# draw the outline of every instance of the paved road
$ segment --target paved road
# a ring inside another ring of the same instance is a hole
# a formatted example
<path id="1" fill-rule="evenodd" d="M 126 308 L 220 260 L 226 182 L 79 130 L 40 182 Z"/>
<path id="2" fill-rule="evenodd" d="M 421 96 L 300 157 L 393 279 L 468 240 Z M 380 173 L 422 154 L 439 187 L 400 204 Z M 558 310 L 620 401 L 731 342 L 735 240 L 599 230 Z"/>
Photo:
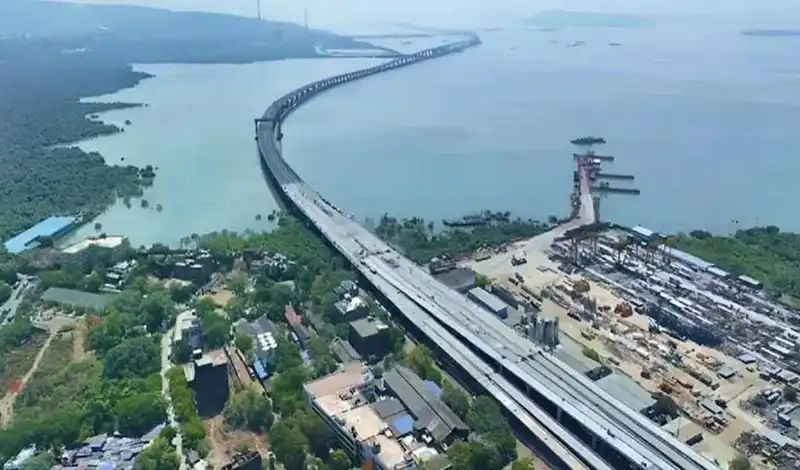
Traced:
<path id="1" fill-rule="evenodd" d="M 20 282 L 16 288 L 13 291 L 10 298 L 0 307 L 0 324 L 4 325 L 11 322 L 15 318 L 18 309 L 24 297 L 24 294 L 33 288 L 38 282 L 25 280 Z"/>
<path id="2" fill-rule="evenodd" d="M 166 374 L 173 365 L 171 361 L 173 333 L 174 329 L 171 329 L 162 336 L 161 347 L 161 365 L 162 393 L 167 402 L 167 408 L 169 424 L 178 432 L 173 442 L 180 460 L 180 470 L 186 470 L 187 466 L 186 459 L 183 450 L 181 429 L 176 419 L 169 390 L 169 385 Z"/>

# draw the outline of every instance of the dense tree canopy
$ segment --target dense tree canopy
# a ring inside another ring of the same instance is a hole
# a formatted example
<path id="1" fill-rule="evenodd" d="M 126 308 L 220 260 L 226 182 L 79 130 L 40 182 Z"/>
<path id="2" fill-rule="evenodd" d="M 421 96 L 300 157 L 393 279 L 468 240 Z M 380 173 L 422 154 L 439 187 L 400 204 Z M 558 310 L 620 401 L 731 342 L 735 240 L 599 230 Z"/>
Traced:
<path id="1" fill-rule="evenodd" d="M 532 220 L 513 219 L 498 221 L 470 228 L 449 228 L 442 230 L 436 230 L 434 224 L 417 217 L 407 218 L 400 220 L 383 214 L 374 230 L 375 234 L 402 250 L 409 258 L 419 263 L 426 263 L 433 258 L 445 255 L 450 257 L 474 251 L 480 247 L 501 245 L 519 239 L 532 237 L 544 232 L 550 227 L 546 224 Z"/>
<path id="2" fill-rule="evenodd" d="M 180 459 L 175 449 L 167 439 L 163 437 L 159 437 L 144 450 L 138 457 L 134 466 L 134 470 L 178 470 L 180 466 Z"/>
<path id="3" fill-rule="evenodd" d="M 735 274 L 743 274 L 762 281 L 767 288 L 800 299 L 800 234 L 780 231 L 776 226 L 768 226 L 736 231 L 732 236 L 714 236 L 704 231 L 695 231 L 687 235 L 679 235 L 668 240 L 672 245 L 709 261 Z"/>
<path id="4" fill-rule="evenodd" d="M 226 424 L 234 428 L 241 429 L 248 429 L 255 432 L 262 433 L 266 433 L 272 425 L 274 419 L 271 406 L 270 400 L 266 397 L 251 389 L 248 389 L 237 393 L 230 397 L 223 414 Z"/>

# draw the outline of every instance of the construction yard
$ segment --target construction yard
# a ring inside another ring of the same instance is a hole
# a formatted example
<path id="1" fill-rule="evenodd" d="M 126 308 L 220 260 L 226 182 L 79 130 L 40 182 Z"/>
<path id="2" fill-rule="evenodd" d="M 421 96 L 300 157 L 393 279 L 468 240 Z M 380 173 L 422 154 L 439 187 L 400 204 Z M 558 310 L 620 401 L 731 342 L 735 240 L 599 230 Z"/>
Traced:
<path id="1" fill-rule="evenodd" d="M 611 285 L 594 278 L 566 272 L 543 251 L 522 251 L 527 263 L 513 266 L 511 262 L 513 255 L 530 247 L 521 244 L 479 262 L 472 260 L 464 264 L 522 299 L 531 301 L 545 318 L 558 318 L 561 334 L 570 338 L 561 344 L 573 354 L 590 354 L 612 369 L 630 377 L 651 394 L 662 393 L 670 396 L 686 416 L 703 429 L 703 440 L 692 447 L 720 463 L 727 463 L 737 455 L 735 444 L 740 435 L 762 427 L 758 419 L 739 408 L 738 403 L 756 391 L 769 387 L 768 383 L 761 379 L 757 368 L 745 364 L 713 348 L 705 347 L 688 340 L 681 340 L 652 328 L 652 319 L 635 311 Z M 594 313 L 592 321 L 579 313 L 589 309 Z M 754 464 L 761 466 L 757 459 Z"/>

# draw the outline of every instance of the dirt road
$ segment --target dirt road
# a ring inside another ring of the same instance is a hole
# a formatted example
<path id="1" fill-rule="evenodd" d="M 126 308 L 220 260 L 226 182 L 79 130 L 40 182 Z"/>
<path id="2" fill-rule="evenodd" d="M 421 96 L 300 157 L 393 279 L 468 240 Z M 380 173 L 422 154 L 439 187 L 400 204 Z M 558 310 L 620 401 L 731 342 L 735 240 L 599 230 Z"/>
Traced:
<path id="1" fill-rule="evenodd" d="M 58 329 L 53 329 L 37 354 L 31 367 L 25 375 L 20 380 L 21 386 L 12 391 L 9 391 L 0 401 L 0 428 L 4 428 L 11 424 L 13 417 L 13 405 L 16 398 L 22 391 L 28 380 L 33 376 L 39 365 L 43 356 L 58 333 Z"/>

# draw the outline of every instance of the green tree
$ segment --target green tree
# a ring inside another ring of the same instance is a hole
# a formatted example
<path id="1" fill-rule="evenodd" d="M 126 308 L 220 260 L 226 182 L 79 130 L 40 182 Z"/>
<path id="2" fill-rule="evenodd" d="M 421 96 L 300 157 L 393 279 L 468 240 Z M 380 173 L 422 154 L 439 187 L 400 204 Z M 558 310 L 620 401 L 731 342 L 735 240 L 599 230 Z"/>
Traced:
<path id="1" fill-rule="evenodd" d="M 169 296 L 173 302 L 178 303 L 185 304 L 190 300 L 193 293 L 195 289 L 192 285 L 186 285 L 176 282 L 172 282 L 169 286 L 168 290 Z"/>
<path id="2" fill-rule="evenodd" d="M 203 329 L 205 333 L 206 340 L 205 344 L 207 348 L 212 349 L 219 348 L 227 344 L 231 336 L 231 324 L 230 320 L 216 312 L 211 312 L 202 317 Z"/>
<path id="3" fill-rule="evenodd" d="M 252 336 L 245 333 L 237 333 L 235 340 L 235 344 L 237 348 L 247 358 L 251 358 L 252 356 L 254 345 Z"/>
<path id="4" fill-rule="evenodd" d="M 595 350 L 589 347 L 585 346 L 582 350 L 583 355 L 595 361 L 600 362 L 601 360 L 599 353 Z"/>
<path id="5" fill-rule="evenodd" d="M 328 466 L 330 470 L 350 470 L 352 467 L 352 462 L 345 452 L 340 449 L 332 449 L 329 454 L 328 461 Z"/>
<path id="6" fill-rule="evenodd" d="M 438 384 L 442 384 L 442 376 L 440 371 L 436 367 L 428 349 L 423 346 L 416 346 L 406 354 L 405 361 L 407 365 L 423 378 L 430 380 Z"/>
<path id="7" fill-rule="evenodd" d="M 116 412 L 118 419 L 118 430 L 125 435 L 132 436 L 142 435 L 160 423 L 165 422 L 167 417 L 166 408 L 166 402 L 158 391 L 150 393 L 134 394 L 119 401 L 116 406 Z"/>
<path id="8" fill-rule="evenodd" d="M 26 460 L 21 466 L 21 470 L 51 470 L 55 464 L 55 460 L 53 456 L 50 452 L 40 452 Z"/>
<path id="9" fill-rule="evenodd" d="M 298 367 L 303 364 L 302 358 L 300 354 L 300 347 L 281 337 L 277 339 L 277 345 L 275 353 L 274 365 L 273 366 L 276 372 L 281 373 L 289 369 Z"/>
<path id="10" fill-rule="evenodd" d="M 730 461 L 729 468 L 731 470 L 749 470 L 753 467 L 750 461 L 745 455 L 740 454 Z"/>
<path id="11" fill-rule="evenodd" d="M 271 448 L 278 460 L 285 466 L 286 470 L 303 470 L 308 448 L 308 443 L 305 437 L 298 429 L 289 427 L 282 422 L 277 422 L 270 432 L 270 436 Z"/>
<path id="12" fill-rule="evenodd" d="M 104 283 L 102 276 L 96 271 L 92 271 L 92 272 L 84 277 L 81 284 L 81 288 L 89 292 L 98 292 Z"/>
<path id="13" fill-rule="evenodd" d="M 4 281 L 0 281 L 0 303 L 2 303 L 8 300 L 11 296 L 13 291 L 12 287 L 5 282 Z"/>
<path id="14" fill-rule="evenodd" d="M 180 459 L 175 450 L 169 441 L 161 437 L 159 437 L 143 450 L 136 460 L 134 466 L 134 470 L 178 470 L 180 466 Z"/>
<path id="15" fill-rule="evenodd" d="M 233 293 L 238 297 L 240 297 L 244 295 L 248 285 L 248 280 L 246 276 L 242 274 L 238 274 L 233 276 L 228 282 L 228 286 Z"/>
<path id="16" fill-rule="evenodd" d="M 104 359 L 105 370 L 106 376 L 112 378 L 143 377 L 158 371 L 160 367 L 160 346 L 155 338 L 142 336 L 127 339 L 109 350 Z"/>
<path id="17" fill-rule="evenodd" d="M 790 402 L 794 402 L 797 401 L 798 395 L 797 389 L 796 389 L 790 385 L 785 385 L 783 392 L 784 399 Z"/>
<path id="18" fill-rule="evenodd" d="M 460 418 L 465 419 L 468 413 L 470 404 L 469 401 L 469 397 L 463 391 L 452 384 L 448 381 L 444 381 L 442 392 L 442 399 Z"/>
<path id="19" fill-rule="evenodd" d="M 187 342 L 182 339 L 181 341 L 177 342 L 174 346 L 172 354 L 173 354 L 172 360 L 176 363 L 180 364 L 187 363 L 191 360 L 192 352 L 191 348 Z"/>
<path id="20" fill-rule="evenodd" d="M 511 470 L 533 470 L 533 462 L 531 458 L 526 457 L 516 460 L 512 463 Z"/>
<path id="21" fill-rule="evenodd" d="M 275 411 L 283 415 L 291 414 L 305 406 L 306 401 L 302 394 L 303 386 L 307 377 L 304 369 L 301 365 L 284 371 L 272 380 L 271 394 Z"/>
<path id="22" fill-rule="evenodd" d="M 229 400 L 225 407 L 223 414 L 226 424 L 234 428 L 241 429 L 248 429 L 255 432 L 263 433 L 269 430 L 274 420 L 270 400 L 266 397 L 253 390 L 249 389 L 234 394 Z"/>

